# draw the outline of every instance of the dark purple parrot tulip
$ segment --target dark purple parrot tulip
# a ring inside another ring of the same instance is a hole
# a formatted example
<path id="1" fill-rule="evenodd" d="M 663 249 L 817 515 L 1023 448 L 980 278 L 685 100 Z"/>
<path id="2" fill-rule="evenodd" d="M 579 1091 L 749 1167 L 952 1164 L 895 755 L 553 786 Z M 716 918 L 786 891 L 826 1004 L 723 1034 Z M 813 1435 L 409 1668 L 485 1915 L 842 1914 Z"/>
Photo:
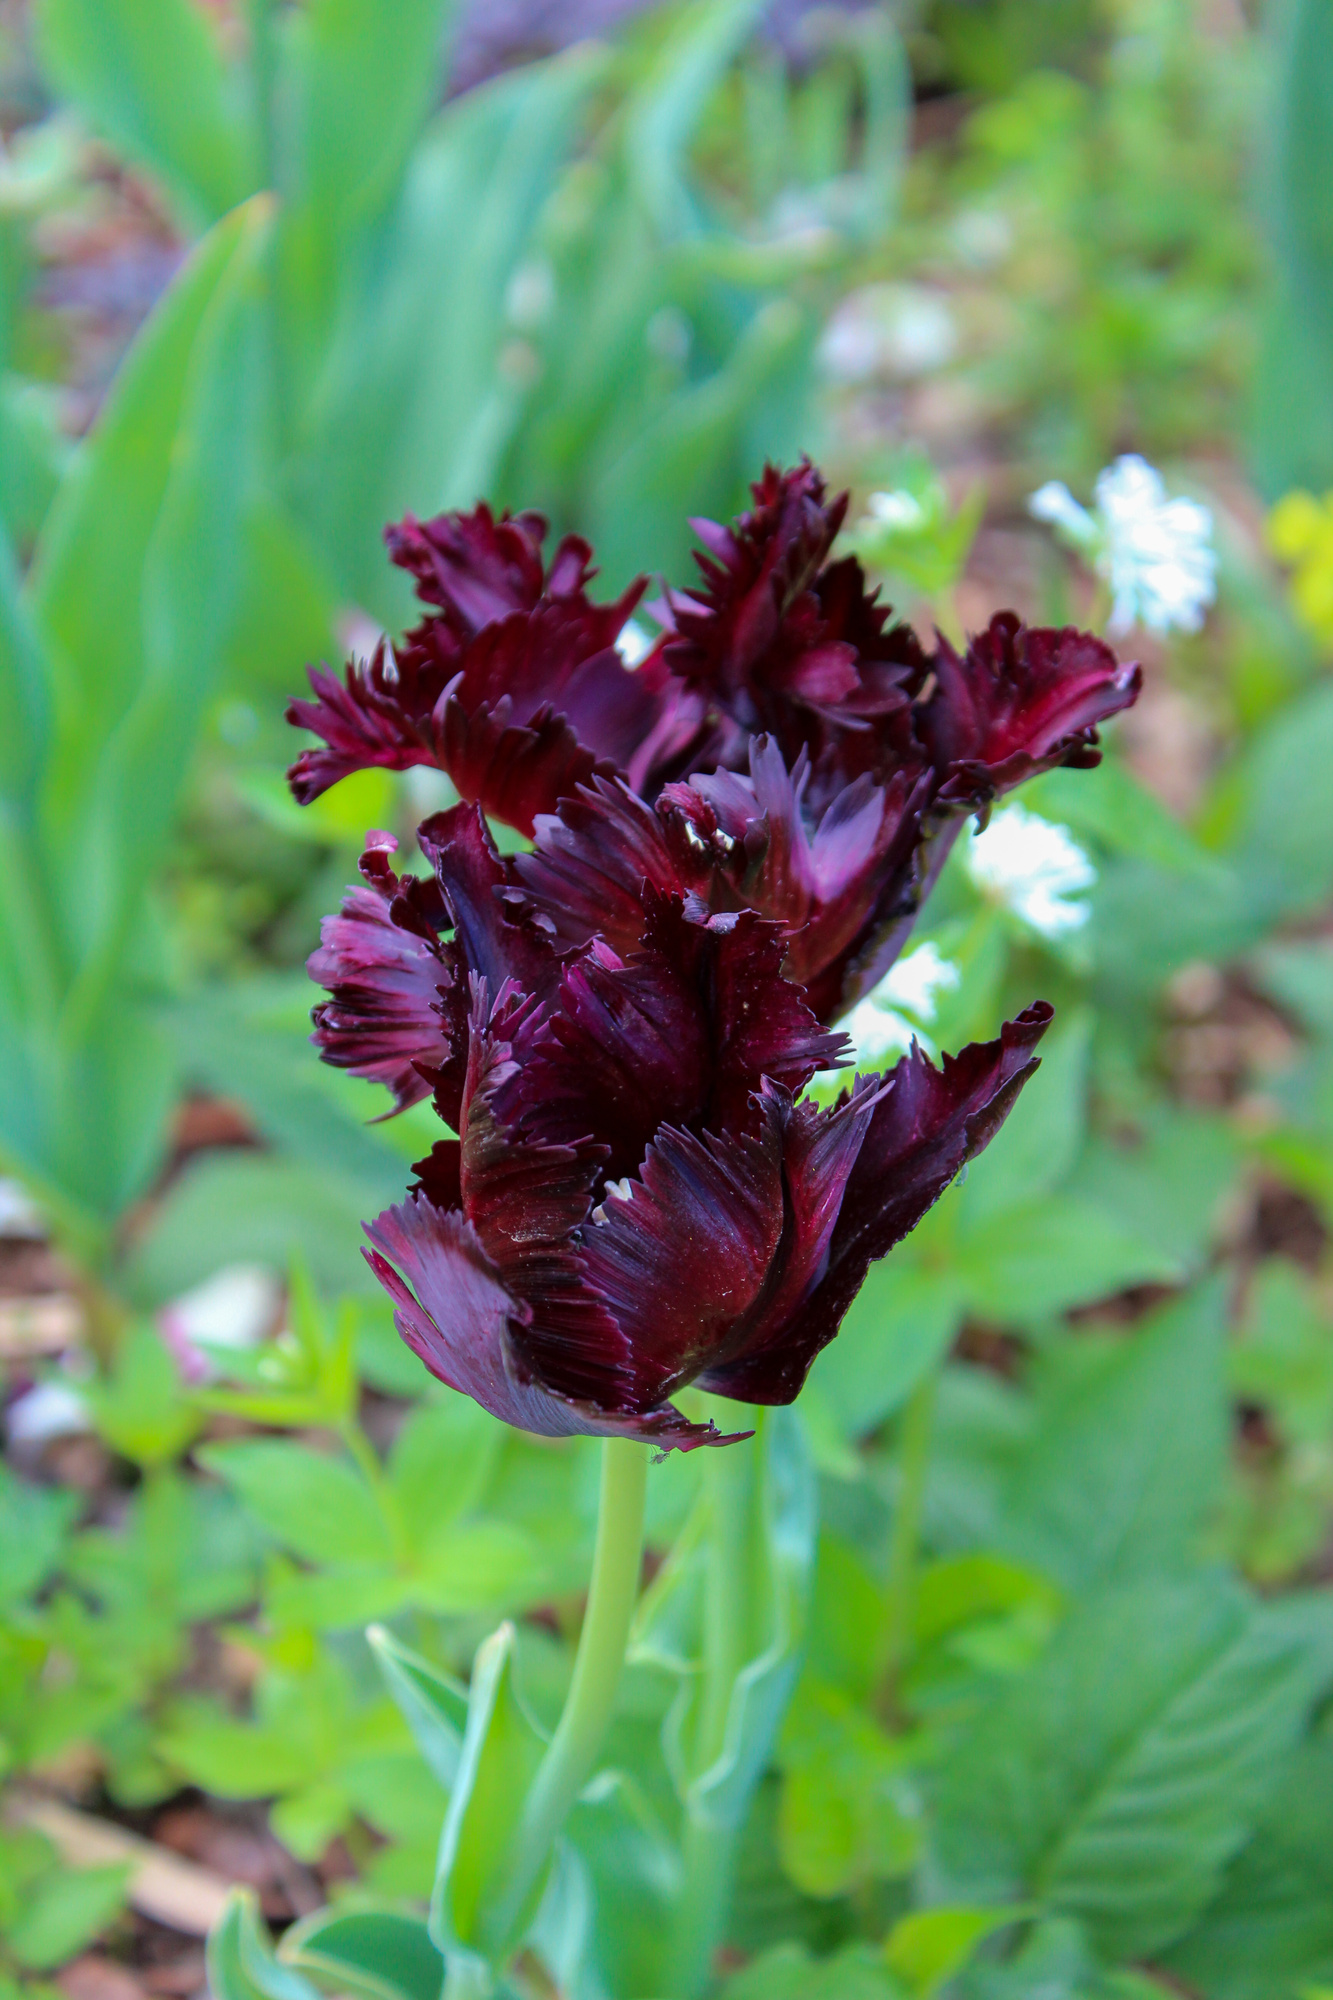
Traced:
<path id="1" fill-rule="evenodd" d="M 725 1441 L 712 1424 L 691 1424 L 670 1399 L 690 1382 L 760 1404 L 792 1401 L 873 1261 L 903 1236 L 997 1128 L 1028 1074 L 1050 1010 L 1040 1006 L 937 1071 L 917 1050 L 887 1076 L 863 1078 L 829 1110 L 800 1097 L 813 1073 L 839 1061 L 844 1039 L 826 1031 L 781 968 L 788 949 L 781 924 L 748 908 L 713 912 L 695 891 L 647 881 L 615 901 L 615 922 L 573 944 L 526 888 L 518 862 L 499 857 L 477 809 L 460 805 L 421 828 L 431 877 L 393 876 L 384 837 L 364 857 L 365 887 L 351 892 L 310 966 L 332 996 L 315 1014 L 324 1057 L 385 1082 L 403 1104 L 430 1091 L 452 1130 L 418 1166 L 416 1187 L 368 1227 L 370 1263 L 395 1300 L 398 1331 L 435 1374 L 516 1426 L 552 1435 L 586 1432 L 646 1437 L 664 1449 Z M 604 793 L 661 825 L 625 788 Z"/>
<path id="2" fill-rule="evenodd" d="M 889 969 L 964 820 L 1039 770 L 1097 762 L 1097 725 L 1136 699 L 1140 673 L 1086 632 L 1026 628 L 1005 612 L 960 652 L 942 637 L 929 650 L 877 600 L 856 559 L 832 559 L 846 506 L 806 461 L 788 472 L 766 467 L 751 508 L 728 527 L 699 520 L 701 588 L 665 594 L 657 643 L 632 671 L 616 649 L 643 583 L 603 606 L 588 597 L 591 550 L 571 535 L 543 566 L 544 520 L 478 510 L 390 528 L 390 556 L 413 575 L 426 615 L 399 645 L 337 676 L 312 671 L 313 696 L 288 713 L 322 740 L 289 774 L 303 801 L 363 766 L 438 765 L 466 802 L 425 822 L 418 836 L 430 873 L 396 875 L 392 836 L 370 835 L 359 886 L 327 922 L 309 970 L 329 992 L 313 1017 L 323 1059 L 386 1086 L 396 1110 L 430 1097 L 446 1128 L 404 1199 L 368 1225 L 370 1263 L 395 1300 L 398 1330 L 434 1373 L 512 1424 L 549 1435 L 589 1432 L 649 1438 L 665 1449 L 729 1441 L 671 1401 L 689 1383 L 751 1403 L 790 1403 L 864 1279 L 995 1133 L 1032 1069 L 1051 1009 L 1039 1004 L 937 1069 L 916 1047 L 888 1075 L 860 1078 L 828 1109 L 802 1095 L 813 1076 L 843 1060 L 833 1023 Z M 501 858 L 487 816 L 527 834 L 531 851 Z"/>

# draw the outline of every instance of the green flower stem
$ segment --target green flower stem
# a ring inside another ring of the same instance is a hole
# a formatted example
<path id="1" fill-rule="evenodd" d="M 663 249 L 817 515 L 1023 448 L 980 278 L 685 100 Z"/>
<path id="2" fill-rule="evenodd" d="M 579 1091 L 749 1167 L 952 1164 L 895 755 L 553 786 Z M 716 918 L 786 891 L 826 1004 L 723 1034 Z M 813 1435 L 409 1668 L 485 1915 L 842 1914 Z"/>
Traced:
<path id="1" fill-rule="evenodd" d="M 510 1940 L 521 1923 L 561 1826 L 590 1773 L 612 1713 L 640 1583 L 649 1446 L 635 1441 L 608 1437 L 603 1446 L 598 1526 L 589 1595 L 571 1684 L 559 1724 L 530 1788 L 510 1851 L 508 1876 L 495 1903 L 492 1935 Z"/>
<path id="2" fill-rule="evenodd" d="M 898 1717 L 901 1678 L 910 1656 L 915 1607 L 916 1578 L 925 1487 L 928 1472 L 939 1367 L 930 1368 L 914 1389 L 903 1411 L 899 1441 L 899 1484 L 890 1545 L 883 1648 L 883 1703 L 890 1717 Z"/>
<path id="3" fill-rule="evenodd" d="M 703 1470 L 709 1513 L 703 1636 L 703 1682 L 693 1768 L 698 1779 L 724 1756 L 736 1680 L 750 1654 L 753 1513 L 756 1440 L 707 1453 Z M 665 1987 L 676 2000 L 692 2000 L 709 1985 L 716 1948 L 722 1942 L 731 1902 L 737 1829 L 688 1806 L 683 1835 L 683 1881 L 667 1957 Z"/>

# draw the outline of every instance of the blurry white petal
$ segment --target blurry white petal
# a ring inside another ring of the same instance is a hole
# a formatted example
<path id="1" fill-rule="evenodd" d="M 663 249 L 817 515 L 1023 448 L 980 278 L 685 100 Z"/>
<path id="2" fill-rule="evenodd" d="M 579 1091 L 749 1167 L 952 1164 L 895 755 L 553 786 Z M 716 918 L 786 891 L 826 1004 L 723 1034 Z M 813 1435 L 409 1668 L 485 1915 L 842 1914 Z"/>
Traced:
<path id="1" fill-rule="evenodd" d="M 10 1405 L 5 1422 L 10 1446 L 46 1444 L 51 1438 L 86 1433 L 94 1427 L 85 1399 L 72 1387 L 59 1381 L 48 1381 L 36 1385 Z"/>
<path id="2" fill-rule="evenodd" d="M 282 1287 L 273 1273 L 261 1265 L 227 1266 L 165 1307 L 162 1318 L 169 1318 L 175 1330 L 188 1341 L 242 1350 L 260 1344 L 273 1330 L 281 1303 Z"/>
<path id="3" fill-rule="evenodd" d="M 894 530 L 911 531 L 921 528 L 926 518 L 925 510 L 918 499 L 908 491 L 899 489 L 891 491 L 876 491 L 869 496 L 867 504 L 869 513 L 878 523 Z"/>
<path id="4" fill-rule="evenodd" d="M 1066 828 L 1013 805 L 996 814 L 984 832 L 971 836 L 966 852 L 966 867 L 977 887 L 1000 902 L 1038 933 L 1052 938 L 1077 929 L 1087 921 L 1090 909 L 1086 902 L 1066 900 L 1095 883 L 1097 873 L 1090 859 Z"/>
<path id="5" fill-rule="evenodd" d="M 45 1234 L 41 1217 L 19 1184 L 11 1180 L 0 1179 L 0 1238 L 40 1238 Z"/>
<path id="6" fill-rule="evenodd" d="M 1058 482 L 1051 482 L 1031 498 L 1029 510 L 1077 547 L 1111 586 L 1112 606 L 1107 629 L 1111 636 L 1123 636 L 1137 624 L 1157 633 L 1198 630 L 1215 595 L 1217 558 L 1213 544 L 1213 520 L 1209 508 L 1187 497 L 1169 497 L 1160 473 L 1138 454 L 1124 454 L 1098 476 L 1095 488 L 1095 515 L 1088 515 Z"/>
<path id="7" fill-rule="evenodd" d="M 640 664 L 652 649 L 654 642 L 647 630 L 636 619 L 630 618 L 623 627 L 616 641 L 616 649 L 625 665 L 632 668 Z"/>
<path id="8" fill-rule="evenodd" d="M 1100 542 L 1100 530 L 1092 515 L 1076 501 L 1067 487 L 1060 481 L 1050 481 L 1030 496 L 1028 510 L 1032 517 L 1057 529 L 1079 548 L 1092 548 Z"/>
<path id="9" fill-rule="evenodd" d="M 925 942 L 896 962 L 871 995 L 871 999 L 906 1009 L 923 1021 L 934 1019 L 937 993 L 958 988 L 961 976 L 958 967 L 942 957 L 934 942 Z"/>

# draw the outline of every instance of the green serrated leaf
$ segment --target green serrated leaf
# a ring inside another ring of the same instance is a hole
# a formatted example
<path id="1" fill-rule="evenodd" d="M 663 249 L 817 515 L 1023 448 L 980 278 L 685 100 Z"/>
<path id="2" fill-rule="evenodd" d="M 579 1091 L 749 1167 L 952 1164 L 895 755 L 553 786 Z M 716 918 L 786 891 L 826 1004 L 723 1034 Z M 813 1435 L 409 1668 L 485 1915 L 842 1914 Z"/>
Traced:
<path id="1" fill-rule="evenodd" d="M 130 1868 L 123 1864 L 83 1869 L 58 1868 L 38 1879 L 26 1893 L 20 1915 L 8 1927 L 6 1941 L 9 1950 L 22 1967 L 35 1971 L 49 1970 L 71 1959 L 109 1926 L 124 1908 Z"/>
<path id="2" fill-rule="evenodd" d="M 1306 1982 L 1333 1979 L 1333 1744 L 1317 1738 L 1297 1748 L 1250 1840 L 1237 1856 L 1200 1921 L 1166 1957 L 1166 1967 L 1213 2000 L 1265 2000 L 1302 1991 Z"/>
<path id="3" fill-rule="evenodd" d="M 247 1508 L 281 1545 L 315 1563 L 390 1562 L 394 1553 L 389 1527 L 366 1481 L 351 1464 L 287 1440 L 246 1439 L 203 1447 L 199 1461 L 234 1488 Z"/>
<path id="4" fill-rule="evenodd" d="M 986 1907 L 964 1906 L 917 1911 L 897 1920 L 884 1945 L 886 1963 L 916 2000 L 932 2000 L 966 1965 L 981 1942 L 1021 1921 L 1029 1913 L 1021 1907 Z"/>
<path id="5" fill-rule="evenodd" d="M 1283 1630 L 1232 1586 L 1211 1577 L 1192 1583 L 1147 1582 L 1100 1597 L 1073 1613 L 1032 1672 L 993 1700 L 984 1714 L 949 1749 L 940 1790 L 937 1847 L 943 1878 L 957 1901 L 1002 1902 L 1027 1896 L 1084 1924 L 1097 1950 L 1111 1961 L 1147 1956 L 1186 1931 L 1215 1891 L 1225 1865 L 1245 1841 L 1302 1726 L 1311 1695 L 1308 1647 L 1300 1634 Z"/>
<path id="6" fill-rule="evenodd" d="M 1227 1414 L 1224 1391 L 1225 1287 L 1219 1279 L 1154 1315 L 1088 1365 L 1068 1373 L 1038 1399 L 1036 1428 L 1011 1470 L 1002 1497 L 1001 1534 L 1006 1551 L 1074 1591 L 1144 1575 L 1182 1572 L 1194 1556 L 1207 1513 L 1219 1496 L 1227 1445 Z"/>

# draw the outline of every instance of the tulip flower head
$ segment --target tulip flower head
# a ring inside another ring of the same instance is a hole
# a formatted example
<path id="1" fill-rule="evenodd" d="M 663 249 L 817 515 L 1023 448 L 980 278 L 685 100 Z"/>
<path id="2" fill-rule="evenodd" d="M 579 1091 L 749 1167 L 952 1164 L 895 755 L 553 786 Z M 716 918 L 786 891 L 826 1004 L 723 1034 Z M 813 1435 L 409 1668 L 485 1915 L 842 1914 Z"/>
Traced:
<path id="1" fill-rule="evenodd" d="M 370 1264 L 395 1301 L 398 1331 L 432 1372 L 512 1424 L 549 1435 L 589 1432 L 644 1437 L 669 1450 L 728 1441 L 672 1402 L 689 1383 L 749 1403 L 790 1403 L 866 1276 L 995 1133 L 1029 1075 L 1051 1011 L 1041 1003 L 937 1068 L 915 1043 L 892 1070 L 857 1076 L 826 1106 L 804 1093 L 848 1053 L 833 1024 L 884 978 L 965 819 L 1038 770 L 1096 762 L 1096 725 L 1135 698 L 1139 675 L 1086 633 L 1029 629 L 1005 613 L 960 653 L 942 639 L 929 651 L 878 604 L 857 561 L 831 554 L 845 511 L 809 463 L 758 482 L 753 509 L 728 527 L 700 521 L 702 588 L 665 594 L 655 640 L 632 620 L 642 581 L 609 606 L 591 600 L 588 545 L 568 536 L 543 567 L 544 522 L 477 511 L 390 530 L 390 555 L 414 574 L 427 613 L 399 647 L 335 676 L 312 672 L 314 697 L 289 713 L 323 740 L 292 767 L 293 790 L 308 799 L 356 767 L 438 764 L 464 801 L 417 830 L 428 873 L 396 873 L 393 836 L 369 835 L 360 874 L 309 963 L 328 996 L 315 1010 L 315 1039 L 324 1060 L 384 1085 L 396 1110 L 430 1097 L 443 1130 L 404 1198 L 368 1224 Z M 505 820 L 531 837 L 527 851 L 501 856 L 487 819 Z"/>

